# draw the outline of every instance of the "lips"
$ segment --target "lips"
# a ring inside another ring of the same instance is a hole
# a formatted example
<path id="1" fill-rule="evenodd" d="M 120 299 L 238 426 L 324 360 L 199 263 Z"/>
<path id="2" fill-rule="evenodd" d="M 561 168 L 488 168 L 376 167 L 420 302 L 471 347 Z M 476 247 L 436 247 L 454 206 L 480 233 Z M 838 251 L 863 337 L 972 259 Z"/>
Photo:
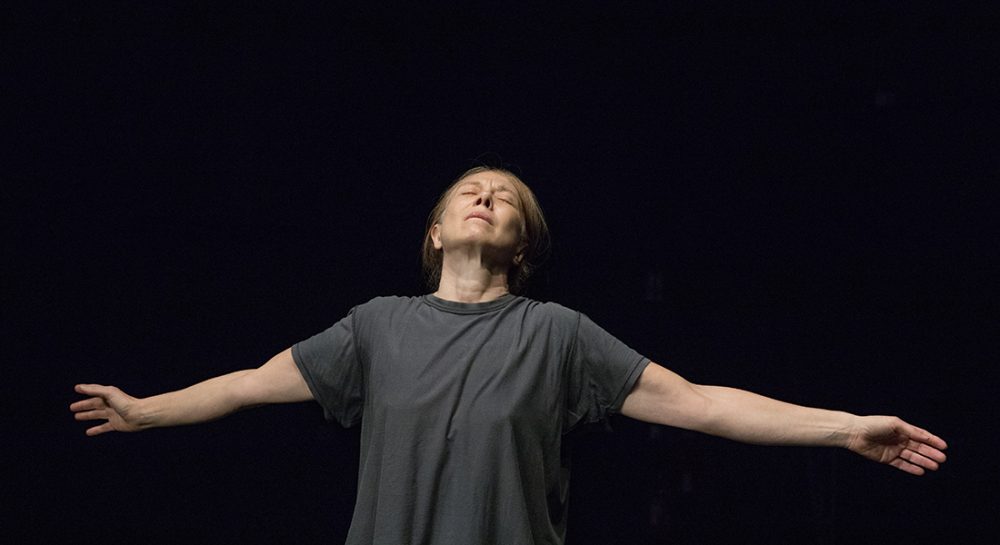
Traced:
<path id="1" fill-rule="evenodd" d="M 492 218 L 488 214 L 481 212 L 473 212 L 466 216 L 465 220 L 476 218 L 481 219 L 492 225 L 493 223 Z"/>

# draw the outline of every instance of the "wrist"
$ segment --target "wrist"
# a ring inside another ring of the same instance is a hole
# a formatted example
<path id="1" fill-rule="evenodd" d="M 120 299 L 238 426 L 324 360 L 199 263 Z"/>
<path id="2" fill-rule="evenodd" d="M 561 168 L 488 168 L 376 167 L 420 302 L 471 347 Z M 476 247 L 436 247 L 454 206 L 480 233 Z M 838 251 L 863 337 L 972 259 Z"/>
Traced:
<path id="1" fill-rule="evenodd" d="M 850 449 L 854 443 L 856 438 L 859 434 L 862 427 L 862 417 L 850 413 L 842 412 L 843 421 L 842 426 L 836 437 L 835 446 Z"/>
<path id="2" fill-rule="evenodd" d="M 155 396 L 148 398 L 135 398 L 126 410 L 127 420 L 136 427 L 136 431 L 139 431 L 150 428 L 157 427 L 156 421 L 158 412 L 155 407 Z"/>

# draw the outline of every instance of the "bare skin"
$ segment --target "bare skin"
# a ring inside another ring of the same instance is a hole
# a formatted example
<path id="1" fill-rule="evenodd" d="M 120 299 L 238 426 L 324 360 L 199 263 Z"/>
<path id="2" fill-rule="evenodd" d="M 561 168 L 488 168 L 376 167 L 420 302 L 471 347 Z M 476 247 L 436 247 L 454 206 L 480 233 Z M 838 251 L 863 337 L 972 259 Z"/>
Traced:
<path id="1" fill-rule="evenodd" d="M 75 386 L 75 392 L 91 397 L 71 404 L 70 409 L 79 421 L 105 421 L 86 430 L 87 435 L 93 436 L 112 431 L 133 432 L 151 428 L 193 424 L 214 420 L 242 409 L 265 404 L 313 400 L 312 394 L 294 363 L 290 349 L 286 349 L 257 369 L 243 370 L 213 378 L 184 389 L 146 398 L 132 397 L 116 387 L 96 384 L 79 384 Z"/>
<path id="2" fill-rule="evenodd" d="M 692 384 L 675 373 L 651 362 L 623 404 L 622 414 L 643 421 L 688 429 L 747 443 L 774 445 L 826 446 L 846 448 L 873 461 L 887 464 L 914 475 L 936 470 L 946 459 L 947 442 L 927 431 L 890 416 L 859 416 L 844 412 L 812 408 L 782 402 L 739 389 Z"/>
<path id="3" fill-rule="evenodd" d="M 522 234 L 523 229 L 517 194 L 512 189 L 511 183 L 504 175 L 494 172 L 484 172 L 470 176 L 454 188 L 440 222 L 433 227 L 431 233 L 435 248 L 443 250 L 443 263 L 439 288 L 435 295 L 443 299 L 461 302 L 483 302 L 493 300 L 508 292 L 507 271 L 519 257 L 523 249 Z"/>

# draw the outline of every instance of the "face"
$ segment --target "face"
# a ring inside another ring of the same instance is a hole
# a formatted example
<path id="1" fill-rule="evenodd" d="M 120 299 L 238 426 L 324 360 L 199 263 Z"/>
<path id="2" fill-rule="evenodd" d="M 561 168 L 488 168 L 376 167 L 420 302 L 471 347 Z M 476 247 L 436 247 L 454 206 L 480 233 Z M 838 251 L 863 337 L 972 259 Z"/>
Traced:
<path id="1" fill-rule="evenodd" d="M 513 265 L 520 260 L 520 254 L 523 249 L 523 222 L 519 197 L 513 182 L 502 173 L 487 171 L 470 175 L 456 183 L 452 189 L 442 216 L 430 231 L 435 249 L 448 251 L 462 247 L 477 247 Z"/>

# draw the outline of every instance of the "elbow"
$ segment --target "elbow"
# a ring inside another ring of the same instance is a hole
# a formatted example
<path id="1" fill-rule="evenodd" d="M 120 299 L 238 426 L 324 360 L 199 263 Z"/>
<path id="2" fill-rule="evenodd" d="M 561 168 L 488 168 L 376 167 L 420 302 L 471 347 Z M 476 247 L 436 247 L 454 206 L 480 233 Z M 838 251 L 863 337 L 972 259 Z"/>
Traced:
<path id="1" fill-rule="evenodd" d="M 251 371 L 247 370 L 234 377 L 226 386 L 221 393 L 223 398 L 223 403 L 226 408 L 225 413 L 228 414 L 250 407 L 255 406 L 254 383 L 248 376 Z"/>
<path id="2" fill-rule="evenodd" d="M 696 384 L 691 384 L 691 393 L 686 414 L 689 424 L 684 428 L 712 435 L 720 435 L 725 420 L 719 409 L 719 405 L 712 395 L 712 388 Z"/>

